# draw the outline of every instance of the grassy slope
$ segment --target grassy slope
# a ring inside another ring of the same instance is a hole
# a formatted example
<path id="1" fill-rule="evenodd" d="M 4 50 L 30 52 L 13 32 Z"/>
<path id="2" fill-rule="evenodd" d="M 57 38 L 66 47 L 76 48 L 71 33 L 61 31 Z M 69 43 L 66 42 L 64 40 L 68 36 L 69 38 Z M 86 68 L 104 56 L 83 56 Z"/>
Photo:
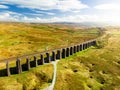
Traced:
<path id="1" fill-rule="evenodd" d="M 72 26 L 63 25 L 59 25 L 43 24 L 32 24 L 14 23 L 0 23 L 0 59 L 3 59 L 16 56 L 33 53 L 36 52 L 44 51 L 46 48 L 47 46 L 49 50 L 50 49 L 54 49 L 57 48 L 62 47 L 73 44 L 80 42 L 82 42 L 96 37 L 97 29 L 93 29 L 83 30 L 80 28 L 76 28 Z"/>
<path id="2" fill-rule="evenodd" d="M 48 47 L 50 48 L 48 49 L 58 48 L 58 46 L 63 47 L 69 45 L 67 44 L 71 45 L 80 42 L 78 43 L 97 37 L 97 34 L 98 30 L 96 29 L 91 29 L 83 30 L 79 28 L 76 29 L 76 28 L 68 26 L 60 25 L 52 25 L 48 24 L 42 25 L 27 24 L 17 23 L 19 24 L 13 23 L 7 23 L 7 25 L 6 27 L 6 23 L 0 23 L 0 28 L 1 26 L 0 33 L 0 59 L 11 57 L 15 56 L 20 55 L 31 53 L 39 51 L 43 51 L 47 45 L 52 45 Z M 0 83 L 0 90 L 27 90 L 40 89 L 45 87 L 49 85 L 51 82 L 52 77 L 53 73 L 53 66 L 51 65 L 47 65 L 43 66 L 40 66 L 36 68 L 32 68 L 29 72 L 23 72 L 22 74 L 18 75 L 13 75 L 9 77 L 1 77 L 0 80 L 3 83 Z M 6 65 L 0 64 L 1 67 L 2 65 L 5 66 Z M 68 40 L 69 40 L 69 42 L 65 42 Z M 12 64 L 12 66 L 16 66 L 14 65 Z"/>
<path id="3" fill-rule="evenodd" d="M 107 34 L 109 33 L 110 35 L 105 36 L 102 40 L 106 42 L 102 42 L 107 45 L 107 46 L 97 49 L 99 48 L 94 48 L 94 47 L 82 52 L 78 53 L 73 56 L 70 57 L 63 60 L 58 63 L 57 80 L 55 87 L 55 90 L 120 90 L 120 84 L 119 86 L 120 80 L 120 53 L 120 45 L 120 35 L 118 35 L 120 32 L 118 29 L 117 32 L 117 36 L 116 34 L 116 30 L 115 30 L 112 28 L 108 28 Z M 108 43 L 104 43 L 107 42 L 108 40 Z"/>
<path id="4" fill-rule="evenodd" d="M 53 69 L 53 65 L 49 64 L 48 65 L 40 66 L 39 66 L 36 68 L 34 68 L 30 69 L 29 73 L 28 71 L 24 72 L 23 73 L 18 75 L 19 74 L 15 75 L 11 75 L 10 77 L 1 77 L 0 80 L 2 83 L 0 83 L 0 90 L 34 90 L 38 89 L 37 90 L 41 89 L 50 85 L 52 81 Z"/>

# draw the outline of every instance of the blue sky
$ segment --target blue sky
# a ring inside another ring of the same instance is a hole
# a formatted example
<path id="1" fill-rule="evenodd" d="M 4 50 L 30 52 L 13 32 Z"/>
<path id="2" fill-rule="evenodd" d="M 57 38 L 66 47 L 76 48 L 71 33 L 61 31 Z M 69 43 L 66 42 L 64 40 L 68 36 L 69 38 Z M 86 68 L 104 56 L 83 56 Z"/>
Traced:
<path id="1" fill-rule="evenodd" d="M 119 18 L 120 14 L 120 0 L 0 0 L 0 21 L 7 21 L 32 22 L 42 22 L 46 23 L 53 22 L 103 22 L 114 23 L 118 23 L 120 22 Z"/>

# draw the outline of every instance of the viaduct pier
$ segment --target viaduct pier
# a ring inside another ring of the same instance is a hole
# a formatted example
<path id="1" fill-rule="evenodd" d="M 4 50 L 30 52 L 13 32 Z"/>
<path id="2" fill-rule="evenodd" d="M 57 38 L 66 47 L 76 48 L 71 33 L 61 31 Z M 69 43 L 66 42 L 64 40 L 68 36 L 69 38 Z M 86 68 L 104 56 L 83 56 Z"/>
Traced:
<path id="1" fill-rule="evenodd" d="M 12 74 L 19 74 L 23 72 L 24 71 L 28 71 L 31 69 L 29 68 L 36 67 L 39 65 L 44 65 L 44 63 L 50 63 L 52 61 L 60 60 L 64 58 L 69 57 L 69 56 L 81 51 L 86 49 L 90 47 L 91 46 L 95 46 L 96 44 L 96 39 L 92 39 L 94 40 L 91 40 L 78 44 L 75 45 L 62 48 L 48 51 L 35 53 L 34 54 L 26 55 L 18 57 L 11 58 L 3 60 L 0 60 L 0 63 L 5 63 L 6 68 L 0 70 L 0 76 L 10 76 Z M 14 62 L 15 64 L 15 65 L 13 68 L 10 64 L 10 62 Z"/>

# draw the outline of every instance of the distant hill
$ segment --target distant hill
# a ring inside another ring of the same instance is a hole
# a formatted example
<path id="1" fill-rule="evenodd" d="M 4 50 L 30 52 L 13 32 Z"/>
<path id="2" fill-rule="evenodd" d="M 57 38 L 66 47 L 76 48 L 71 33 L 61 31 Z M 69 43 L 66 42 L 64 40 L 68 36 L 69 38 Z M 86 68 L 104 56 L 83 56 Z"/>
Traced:
<path id="1" fill-rule="evenodd" d="M 80 26 L 84 27 L 82 26 L 87 27 L 99 27 L 112 26 L 120 26 L 120 23 L 110 22 L 77 22 L 79 23 L 73 22 L 52 22 L 55 24 L 68 24 Z"/>

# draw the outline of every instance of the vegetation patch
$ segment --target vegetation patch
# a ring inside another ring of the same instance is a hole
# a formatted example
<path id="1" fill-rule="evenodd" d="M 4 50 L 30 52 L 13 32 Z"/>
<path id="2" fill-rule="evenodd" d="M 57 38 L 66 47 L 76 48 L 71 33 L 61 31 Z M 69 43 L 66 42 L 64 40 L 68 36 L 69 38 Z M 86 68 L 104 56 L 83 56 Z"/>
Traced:
<path id="1" fill-rule="evenodd" d="M 89 29 L 78 27 L 80 28 L 77 28 L 73 26 L 62 25 L 42 24 L 33 24 L 13 23 L 7 23 L 7 27 L 5 23 L 0 23 L 1 30 L 0 31 L 0 59 L 4 59 L 16 56 L 20 56 L 25 54 L 29 54 L 37 52 L 41 52 L 46 50 L 46 48 L 51 49 L 61 48 L 66 46 L 73 45 L 87 41 L 98 37 L 99 29 L 97 28 L 89 28 Z M 60 81 L 59 85 L 58 84 L 56 84 L 55 89 L 56 89 L 58 85 L 59 89 L 70 90 L 80 90 L 88 88 L 94 88 L 93 84 L 88 83 L 88 79 L 90 78 L 89 70 L 87 69 L 92 69 L 94 65 L 92 65 L 93 62 L 89 64 L 89 63 L 84 64 L 86 63 L 80 58 L 88 60 L 88 56 L 84 56 L 89 50 L 88 48 L 88 50 L 84 50 L 84 51 L 69 57 L 59 62 L 58 67 L 57 79 L 57 82 Z M 49 65 L 40 66 L 39 67 L 30 69 L 30 71 L 25 71 L 22 73 L 18 75 L 12 75 L 9 77 L 1 77 L 0 80 L 3 83 L 0 83 L 0 90 L 39 90 L 49 86 L 51 84 L 53 75 L 53 67 L 51 64 L 47 64 Z M 10 62 L 10 66 L 14 67 L 15 63 Z M 5 68 L 5 65 L 0 65 L 1 68 Z M 83 56 L 82 57 L 78 58 L 79 54 Z M 79 59 L 76 60 L 72 60 L 76 57 Z M 97 84 L 99 86 L 100 86 L 98 82 Z M 22 63 L 24 63 L 24 59 Z"/>
<path id="2" fill-rule="evenodd" d="M 62 47 L 61 48 L 69 45 L 73 45 L 77 43 L 83 42 L 98 37 L 98 33 L 99 29 L 97 28 L 92 28 L 88 29 L 82 28 L 80 27 L 76 29 L 75 26 L 63 25 L 56 24 L 58 25 L 52 24 L 32 24 L 16 23 L 0 23 L 0 55 L 0 59 L 4 59 L 12 57 L 19 56 L 26 54 L 30 54 L 32 53 L 45 51 L 48 46 L 48 48 L 49 50 L 58 48 Z M 5 25 L 7 24 L 7 26 Z M 89 34 L 90 33 L 92 34 Z"/>
<path id="3" fill-rule="evenodd" d="M 120 88 L 120 84 L 119 86 L 120 80 L 120 71 L 119 73 L 120 67 L 119 63 L 120 57 L 120 50 L 117 48 L 120 48 L 119 43 L 120 45 L 120 37 L 113 34 L 114 30 L 108 29 L 108 32 L 104 35 L 106 36 L 102 36 L 101 40 L 99 39 L 101 41 L 98 41 L 98 46 L 94 47 L 92 47 L 84 51 L 78 53 L 65 59 L 58 62 L 57 77 L 56 85 L 55 86 L 55 90 L 119 90 Z M 66 65 L 67 66 L 67 70 L 62 66 Z M 74 72 L 74 69 L 76 71 L 77 69 L 77 72 Z M 109 36 L 108 34 L 109 32 Z M 71 72 L 72 70 L 73 72 Z"/>
<path id="4" fill-rule="evenodd" d="M 49 64 L 48 65 L 40 66 L 39 66 L 35 68 L 31 68 L 30 71 L 27 71 L 22 73 L 18 75 L 19 74 L 15 75 L 11 75 L 10 77 L 1 77 L 0 79 L 2 83 L 0 83 L 0 90 L 37 90 L 42 89 L 48 86 L 52 83 L 53 69 L 53 65 Z"/>

